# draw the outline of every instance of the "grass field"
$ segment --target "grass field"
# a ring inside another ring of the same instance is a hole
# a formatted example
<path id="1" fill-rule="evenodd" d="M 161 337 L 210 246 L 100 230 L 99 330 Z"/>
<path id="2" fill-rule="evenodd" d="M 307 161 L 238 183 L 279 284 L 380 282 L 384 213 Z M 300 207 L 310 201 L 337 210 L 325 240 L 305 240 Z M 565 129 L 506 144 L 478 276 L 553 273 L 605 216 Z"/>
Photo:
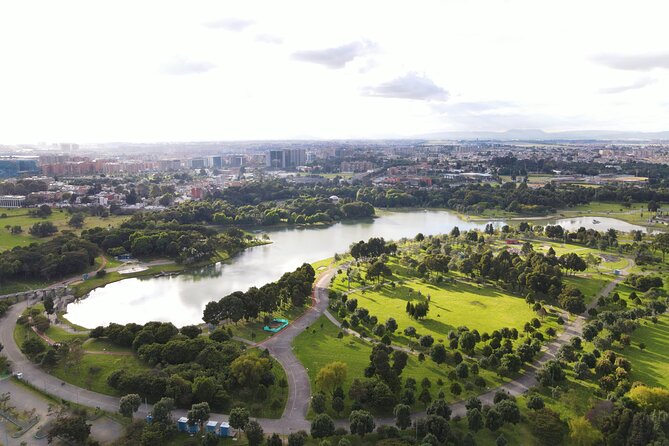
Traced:
<path id="1" fill-rule="evenodd" d="M 16 246 L 25 246 L 35 242 L 42 242 L 50 238 L 32 237 L 28 232 L 29 228 L 36 223 L 44 221 L 50 221 L 57 227 L 59 231 L 66 230 L 72 230 L 76 233 L 80 233 L 83 230 L 95 227 L 102 227 L 117 226 L 127 219 L 127 216 L 111 216 L 104 218 L 87 216 L 81 229 L 75 229 L 67 225 L 67 223 L 71 217 L 71 214 L 61 209 L 54 209 L 51 215 L 45 218 L 39 218 L 31 217 L 28 213 L 28 209 L 23 208 L 19 209 L 0 209 L 0 214 L 5 214 L 8 216 L 0 219 L 0 251 L 12 248 Z M 12 234 L 6 227 L 7 225 L 12 226 L 21 226 L 23 232 L 19 234 Z"/>
<path id="2" fill-rule="evenodd" d="M 74 334 L 67 331 L 59 327 L 53 325 L 48 328 L 44 334 L 54 341 L 59 342 L 64 342 L 69 341 L 73 339 L 79 339 L 84 340 L 88 339 L 88 334 L 84 333 L 80 334 Z"/>
<path id="3" fill-rule="evenodd" d="M 129 372 L 133 372 L 143 370 L 148 370 L 147 366 L 134 356 L 126 355 L 84 354 L 80 362 L 71 367 L 66 367 L 63 363 L 59 363 L 52 371 L 52 374 L 62 380 L 77 386 L 105 394 L 119 396 L 118 391 L 107 384 L 107 377 L 113 372 L 117 370 L 125 370 Z"/>
<path id="4" fill-rule="evenodd" d="M 320 368 L 326 364 L 337 360 L 345 362 L 348 366 L 347 377 L 344 387 L 345 394 L 354 378 L 364 379 L 364 370 L 370 363 L 371 343 L 349 335 L 338 338 L 339 329 L 330 322 L 326 317 L 322 316 L 319 320 L 295 339 L 293 345 L 294 351 L 297 357 L 307 369 L 312 386 L 312 391 L 316 392 L 315 378 Z M 454 397 L 449 391 L 450 382 L 447 377 L 448 372 L 454 368 L 446 364 L 438 365 L 428 358 L 421 364 L 415 355 L 410 355 L 408 363 L 401 376 L 405 380 L 408 376 L 416 379 L 419 388 L 416 397 L 420 391 L 420 382 L 424 377 L 428 377 L 432 383 L 430 391 L 434 400 L 442 389 L 446 395 L 446 400 L 451 401 L 462 399 L 480 393 L 480 389 L 476 388 L 470 391 L 465 391 L 458 397 Z M 480 374 L 486 381 L 489 387 L 495 387 L 502 382 L 502 378 L 486 370 L 481 369 Z M 346 405 L 345 414 L 349 412 L 352 401 L 347 397 L 345 401 Z M 424 410 L 424 406 L 418 401 L 414 406 L 414 410 Z M 473 382 L 473 377 L 471 376 L 465 380 L 458 380 L 464 386 L 465 382 Z M 443 387 L 437 384 L 438 379 L 443 379 Z M 337 415 L 328 406 L 328 411 L 333 416 Z"/>
<path id="5" fill-rule="evenodd" d="M 613 278 L 605 275 L 598 275 L 594 274 L 589 277 L 579 276 L 564 276 L 562 281 L 566 284 L 579 289 L 584 294 L 586 303 L 590 302 L 598 296 L 600 292 Z"/>
<path id="6" fill-rule="evenodd" d="M 631 376 L 631 381 L 641 381 L 651 386 L 662 386 L 669 389 L 669 315 L 666 314 L 658 317 L 658 323 L 654 324 L 649 321 L 645 321 L 642 326 L 633 332 L 632 337 L 632 346 L 628 347 L 623 350 L 619 349 L 617 351 L 631 361 L 633 366 Z M 643 350 L 637 348 L 642 341 L 647 347 Z"/>
<path id="7" fill-rule="evenodd" d="M 377 290 L 363 290 L 352 292 L 348 297 L 358 299 L 358 306 L 368 309 L 371 315 L 376 315 L 381 323 L 389 317 L 395 318 L 399 327 L 397 338 L 404 338 L 402 331 L 409 326 L 414 326 L 420 335 L 430 334 L 436 339 L 444 339 L 449 331 L 461 326 L 465 326 L 483 333 L 506 327 L 515 327 L 520 329 L 535 316 L 531 308 L 523 299 L 489 287 L 459 281 L 454 284 L 444 284 L 434 285 L 415 278 L 392 287 L 388 284 L 383 285 Z M 430 311 L 424 320 L 413 320 L 406 312 L 407 301 L 416 302 L 425 300 L 430 295 Z M 472 318 L 473 313 L 477 314 L 476 318 Z"/>

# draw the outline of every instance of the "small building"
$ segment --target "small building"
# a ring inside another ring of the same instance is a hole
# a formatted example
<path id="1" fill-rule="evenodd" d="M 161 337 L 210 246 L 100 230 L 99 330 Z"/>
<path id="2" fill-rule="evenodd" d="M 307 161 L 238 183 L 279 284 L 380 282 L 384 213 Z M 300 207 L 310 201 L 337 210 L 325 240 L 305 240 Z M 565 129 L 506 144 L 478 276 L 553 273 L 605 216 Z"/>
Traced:
<path id="1" fill-rule="evenodd" d="M 205 426 L 205 432 L 211 432 L 215 434 L 218 423 L 217 421 L 208 421 Z"/>
<path id="2" fill-rule="evenodd" d="M 221 422 L 219 427 L 219 431 L 218 433 L 220 437 L 227 437 L 231 436 L 230 433 L 230 426 L 228 422 Z"/>
<path id="3" fill-rule="evenodd" d="M 179 432 L 188 432 L 188 418 L 186 417 L 181 417 L 177 422 L 177 428 Z"/>
<path id="4" fill-rule="evenodd" d="M 520 244 L 520 241 L 516 239 L 506 239 L 505 241 L 507 245 L 515 245 Z"/>
<path id="5" fill-rule="evenodd" d="M 23 206 L 25 201 L 26 196 L 10 195 L 2 195 L 0 198 L 0 207 L 5 208 L 19 208 Z"/>

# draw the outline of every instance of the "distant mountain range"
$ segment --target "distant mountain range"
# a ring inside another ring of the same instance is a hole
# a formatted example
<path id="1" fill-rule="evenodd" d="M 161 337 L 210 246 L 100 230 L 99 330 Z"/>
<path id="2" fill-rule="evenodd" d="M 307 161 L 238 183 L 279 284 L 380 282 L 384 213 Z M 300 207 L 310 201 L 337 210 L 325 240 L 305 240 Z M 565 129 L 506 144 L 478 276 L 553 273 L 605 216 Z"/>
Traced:
<path id="1" fill-rule="evenodd" d="M 669 140 L 669 131 L 655 132 L 620 131 L 610 130 L 587 130 L 552 132 L 548 132 L 538 129 L 512 129 L 502 132 L 487 132 L 483 131 L 479 132 L 474 131 L 464 132 L 438 132 L 416 136 L 416 138 L 427 139 L 462 140 L 473 140 L 536 141 L 575 140 L 600 140 L 623 141 L 646 141 Z"/>

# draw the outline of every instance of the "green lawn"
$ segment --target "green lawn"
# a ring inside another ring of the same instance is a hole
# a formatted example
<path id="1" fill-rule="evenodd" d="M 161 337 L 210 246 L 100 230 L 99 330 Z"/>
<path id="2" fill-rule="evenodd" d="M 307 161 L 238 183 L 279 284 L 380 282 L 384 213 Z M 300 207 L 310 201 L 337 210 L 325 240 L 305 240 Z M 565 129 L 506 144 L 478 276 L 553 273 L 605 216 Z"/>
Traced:
<path id="1" fill-rule="evenodd" d="M 534 318 L 535 314 L 523 299 L 488 286 L 478 285 L 459 281 L 454 284 L 443 284 L 435 285 L 413 278 L 393 287 L 387 283 L 378 290 L 370 290 L 355 291 L 349 294 L 349 299 L 354 298 L 358 300 L 358 306 L 368 309 L 371 315 L 376 315 L 381 323 L 390 317 L 396 318 L 399 328 L 398 333 L 400 338 L 404 337 L 402 331 L 409 326 L 414 326 L 420 335 L 430 334 L 436 339 L 444 339 L 450 330 L 454 330 L 461 326 L 465 326 L 483 333 L 506 327 L 515 327 L 520 330 L 524 324 Z M 424 300 L 430 295 L 430 311 L 424 320 L 413 320 L 406 311 L 407 302 L 419 302 Z"/>
<path id="2" fill-rule="evenodd" d="M 82 345 L 85 351 L 102 352 L 106 351 L 109 352 L 132 352 L 132 349 L 119 346 L 105 339 L 94 339 L 92 338 L 85 341 Z"/>
<path id="3" fill-rule="evenodd" d="M 609 276 L 593 274 L 589 277 L 581 276 L 564 276 L 563 281 L 565 284 L 573 286 L 581 291 L 585 296 L 586 303 L 590 302 L 597 297 L 601 291 L 613 278 Z"/>
<path id="4" fill-rule="evenodd" d="M 107 377 L 114 371 L 123 369 L 129 372 L 133 372 L 143 370 L 149 370 L 136 356 L 124 355 L 84 354 L 80 362 L 73 367 L 67 367 L 61 362 L 52 370 L 52 374 L 62 380 L 77 386 L 105 394 L 110 395 L 119 396 L 118 391 L 107 384 Z"/>
<path id="5" fill-rule="evenodd" d="M 88 334 L 86 333 L 77 334 L 71 333 L 59 327 L 51 325 L 46 331 L 45 335 L 57 342 L 64 342 L 69 341 L 75 339 L 80 339 L 84 340 L 88 339 Z"/>
<path id="6" fill-rule="evenodd" d="M 347 378 L 343 389 L 347 393 L 351 383 L 355 378 L 364 379 L 364 370 L 370 363 L 371 343 L 349 335 L 338 338 L 339 329 L 330 322 L 327 317 L 323 316 L 295 339 L 293 345 L 294 351 L 297 357 L 307 369 L 312 387 L 312 392 L 316 392 L 315 378 L 321 367 L 328 363 L 339 360 L 345 362 L 348 367 Z M 446 400 L 451 401 L 463 399 L 481 392 L 477 387 L 470 391 L 465 391 L 458 397 L 454 397 L 449 391 L 450 382 L 447 377 L 448 371 L 453 370 L 452 366 L 444 364 L 439 365 L 427 358 L 424 363 L 420 363 L 415 355 L 410 355 L 408 364 L 401 375 L 404 381 L 407 377 L 414 377 L 418 383 L 417 397 L 420 392 L 420 383 L 423 378 L 428 377 L 432 383 L 430 390 L 434 400 L 442 389 L 446 395 Z M 480 374 L 486 381 L 489 387 L 496 387 L 504 381 L 497 375 L 481 368 Z M 347 397 L 345 401 L 346 405 L 345 414 L 349 412 L 352 401 Z M 414 406 L 414 410 L 424 410 L 424 406 L 418 401 Z M 463 385 L 468 382 L 474 382 L 471 375 L 468 379 L 458 381 Z M 436 381 L 441 378 L 444 382 L 443 386 L 439 386 Z M 328 402 L 328 411 L 333 416 L 337 416 L 329 406 Z"/>
<path id="7" fill-rule="evenodd" d="M 7 217 L 0 218 L 0 251 L 12 248 L 16 246 L 25 246 L 35 242 L 42 242 L 50 238 L 40 238 L 31 236 L 28 232 L 29 228 L 37 222 L 50 221 L 57 227 L 59 231 L 66 230 L 74 230 L 77 234 L 83 230 L 95 227 L 100 227 L 117 226 L 130 217 L 126 216 L 110 216 L 105 218 L 87 216 L 82 229 L 74 229 L 66 224 L 72 216 L 68 212 L 58 209 L 54 209 L 51 215 L 46 218 L 39 218 L 31 217 L 28 213 L 28 209 L 23 208 L 19 209 L 0 209 L 0 214 L 7 214 Z M 6 227 L 7 225 L 12 226 L 21 226 L 23 232 L 15 235 L 10 232 Z"/>
<path id="8" fill-rule="evenodd" d="M 661 386 L 669 388 L 669 315 L 658 316 L 658 323 L 654 324 L 649 321 L 644 321 L 642 326 L 633 332 L 632 337 L 632 346 L 627 347 L 623 350 L 620 349 L 616 350 L 632 362 L 632 366 L 631 381 L 641 381 L 651 386 Z M 646 346 L 645 350 L 640 350 L 638 346 L 642 341 Z"/>

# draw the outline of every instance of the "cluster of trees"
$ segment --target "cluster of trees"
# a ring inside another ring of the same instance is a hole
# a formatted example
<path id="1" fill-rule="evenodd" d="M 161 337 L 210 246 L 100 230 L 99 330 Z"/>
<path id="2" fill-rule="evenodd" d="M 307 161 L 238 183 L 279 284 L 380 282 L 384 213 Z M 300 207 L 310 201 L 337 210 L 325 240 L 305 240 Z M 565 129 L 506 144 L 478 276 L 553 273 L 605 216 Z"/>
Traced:
<path id="1" fill-rule="evenodd" d="M 500 282 L 508 289 L 520 293 L 537 293 L 555 299 L 560 293 L 562 289 L 562 275 L 560 262 L 553 252 L 546 255 L 532 251 L 524 256 L 520 254 L 503 250 L 495 255 L 490 249 L 483 252 L 472 252 L 455 261 L 451 262 L 450 267 L 465 274 Z"/>
<path id="2" fill-rule="evenodd" d="M 640 291 L 644 292 L 648 291 L 652 288 L 663 288 L 663 281 L 661 277 L 655 276 L 645 275 L 629 274 L 625 280 L 626 283 Z"/>
<path id="3" fill-rule="evenodd" d="M 178 262 L 186 264 L 208 259 L 216 255 L 219 250 L 232 255 L 245 248 L 251 241 L 242 231 L 232 228 L 221 233 L 201 225 L 180 225 L 175 222 L 162 222 L 135 220 L 134 218 L 124 223 L 118 228 L 111 229 L 95 228 L 82 232 L 82 237 L 98 245 L 111 255 L 130 253 L 137 257 L 160 256 L 176 259 Z"/>
<path id="4" fill-rule="evenodd" d="M 85 239 L 80 238 L 72 234 L 66 234 L 40 244 L 34 244 L 24 247 L 16 247 L 10 250 L 0 253 L 0 281 L 33 279 L 37 278 L 45 280 L 56 280 L 69 275 L 81 273 L 93 265 L 95 259 L 100 253 L 98 246 Z"/>
<path id="5" fill-rule="evenodd" d="M 115 370 L 107 378 L 107 383 L 121 393 L 137 394 L 154 402 L 164 397 L 172 398 L 177 407 L 189 407 L 194 403 L 205 403 L 217 410 L 229 410 L 234 395 L 243 395 L 245 400 L 266 402 L 272 386 L 277 385 L 272 368 L 274 364 L 267 352 L 259 354 L 252 352 L 245 353 L 238 345 L 230 340 L 230 334 L 222 329 L 213 330 L 209 336 L 202 336 L 198 326 L 185 326 L 179 330 L 170 323 L 150 322 L 144 325 L 132 324 L 123 325 L 113 324 L 92 330 L 90 336 L 94 338 L 105 338 L 119 346 L 130 347 L 136 352 L 139 358 L 154 368 L 148 371 Z M 281 404 L 274 401 L 268 404 Z"/>
<path id="6" fill-rule="evenodd" d="M 226 321 L 235 323 L 243 319 L 248 320 L 257 318 L 261 313 L 265 313 L 269 319 L 272 312 L 283 306 L 293 305 L 300 308 L 308 301 L 315 277 L 315 272 L 312 266 L 306 263 L 292 272 L 284 273 L 277 282 L 269 283 L 259 288 L 251 287 L 246 292 L 238 291 L 230 294 L 217 301 L 212 301 L 207 304 L 203 313 L 203 319 L 206 323 L 215 325 Z"/>
<path id="7" fill-rule="evenodd" d="M 159 221 L 173 221 L 183 224 L 214 224 L 224 226 L 270 226 L 283 223 L 294 224 L 327 223 L 342 220 L 374 217 L 374 207 L 367 203 L 345 200 L 335 202 L 327 197 L 306 197 L 296 196 L 287 200 L 237 204 L 221 199 L 214 199 L 202 201 L 181 203 L 164 211 L 134 218 L 142 219 L 147 217 Z"/>
<path id="8" fill-rule="evenodd" d="M 356 260 L 362 258 L 367 258 L 367 259 L 379 257 L 384 254 L 393 255 L 397 252 L 397 245 L 394 243 L 387 243 L 382 237 L 372 237 L 367 242 L 361 241 L 355 243 L 350 246 L 350 253 Z"/>

